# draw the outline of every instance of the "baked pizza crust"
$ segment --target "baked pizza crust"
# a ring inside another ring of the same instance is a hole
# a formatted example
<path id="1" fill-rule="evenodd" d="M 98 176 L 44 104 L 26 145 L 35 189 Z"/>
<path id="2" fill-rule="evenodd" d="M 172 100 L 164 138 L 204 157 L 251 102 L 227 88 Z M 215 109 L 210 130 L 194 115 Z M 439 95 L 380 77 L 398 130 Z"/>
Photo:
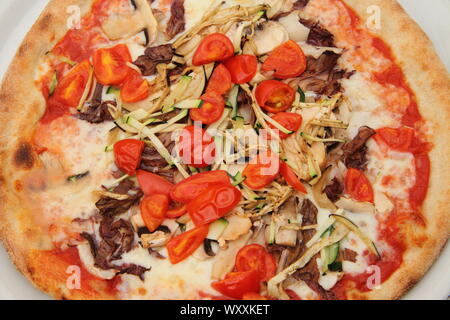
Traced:
<path id="1" fill-rule="evenodd" d="M 64 283 L 49 270 L 44 274 L 41 267 L 46 263 L 46 257 L 39 254 L 37 250 L 52 249 L 50 239 L 32 222 L 32 210 L 23 207 L 19 200 L 20 185 L 16 181 L 24 173 L 40 165 L 30 143 L 35 126 L 45 111 L 45 102 L 39 89 L 34 82 L 36 69 L 42 56 L 53 48 L 58 39 L 62 38 L 67 31 L 67 7 L 71 5 L 79 5 L 83 15 L 90 9 L 93 0 L 51 0 L 20 46 L 4 78 L 0 91 L 0 118 L 4 126 L 0 134 L 0 182 L 3 186 L 0 190 L 0 236 L 17 268 L 40 289 L 59 299 L 109 299 L 115 297 L 101 286 L 97 288 L 95 296 L 82 290 L 67 290 Z M 429 238 L 418 246 L 409 247 L 405 253 L 403 265 L 378 289 L 367 293 L 353 292 L 348 298 L 359 299 L 395 299 L 400 297 L 420 280 L 438 256 L 450 235 L 450 190 L 447 186 L 450 179 L 450 169 L 448 165 L 450 156 L 450 140 L 448 136 L 450 117 L 450 96 L 450 79 L 448 73 L 436 54 L 430 41 L 416 23 L 409 17 L 395 0 L 343 0 L 364 20 L 368 6 L 377 5 L 381 8 L 382 28 L 376 32 L 391 48 L 410 86 L 415 93 L 421 114 L 431 128 L 433 133 L 428 139 L 434 146 L 429 154 L 431 161 L 431 173 L 428 194 L 423 207 L 423 213 L 426 220 L 426 233 Z"/>

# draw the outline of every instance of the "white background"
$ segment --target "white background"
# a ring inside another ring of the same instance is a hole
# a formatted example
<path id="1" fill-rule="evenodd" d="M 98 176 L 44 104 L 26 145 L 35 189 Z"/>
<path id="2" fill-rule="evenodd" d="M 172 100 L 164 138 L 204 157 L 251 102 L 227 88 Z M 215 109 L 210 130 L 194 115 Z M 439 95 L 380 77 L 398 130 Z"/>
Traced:
<path id="1" fill-rule="evenodd" d="M 0 41 L 2 48 L 0 55 L 0 75 L 2 76 L 20 43 L 48 1 L 44 0 L 0 0 Z M 423 28 L 432 40 L 439 54 L 450 71 L 450 0 L 399 0 L 409 13 Z M 450 246 L 446 247 L 439 259 L 424 278 L 407 294 L 406 299 L 445 299 L 450 293 Z M 49 299 L 46 295 L 40 292 L 31 285 L 14 267 L 1 244 L 0 246 L 0 299 Z"/>

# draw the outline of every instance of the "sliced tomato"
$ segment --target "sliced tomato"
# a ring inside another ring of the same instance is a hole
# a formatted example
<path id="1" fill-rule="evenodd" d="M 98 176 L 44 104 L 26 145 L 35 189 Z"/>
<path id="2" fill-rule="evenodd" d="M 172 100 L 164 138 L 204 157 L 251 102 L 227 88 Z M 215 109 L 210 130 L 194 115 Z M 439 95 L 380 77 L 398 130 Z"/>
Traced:
<path id="1" fill-rule="evenodd" d="M 179 153 L 184 163 L 184 164 L 192 166 L 196 168 L 203 168 L 213 163 L 215 158 L 215 144 L 213 139 L 203 128 L 196 126 L 188 126 L 182 130 L 179 141 Z"/>
<path id="2" fill-rule="evenodd" d="M 297 293 L 290 289 L 286 289 L 285 291 L 288 296 L 289 296 L 290 300 L 302 300 L 297 294 Z"/>
<path id="3" fill-rule="evenodd" d="M 149 96 L 150 92 L 150 88 L 147 80 L 142 77 L 137 71 L 132 70 L 122 84 L 120 92 L 121 98 L 124 102 L 132 103 L 144 100 Z"/>
<path id="4" fill-rule="evenodd" d="M 390 148 L 397 151 L 404 152 L 408 152 L 413 142 L 414 136 L 414 129 L 408 127 L 392 128 L 384 127 L 386 128 L 381 128 L 377 130 L 374 139 L 379 143 L 381 142 L 385 144 Z"/>
<path id="5" fill-rule="evenodd" d="M 250 300 L 254 301 L 261 300 L 269 300 L 268 298 L 261 295 L 257 293 L 251 292 L 247 293 L 245 293 L 242 298 L 242 300 Z"/>
<path id="6" fill-rule="evenodd" d="M 134 139 L 125 139 L 115 143 L 114 148 L 115 162 L 118 168 L 123 172 L 131 176 L 133 176 L 136 172 L 137 167 L 140 165 L 142 153 L 146 144 L 142 141 Z"/>
<path id="7" fill-rule="evenodd" d="M 232 82 L 236 84 L 243 84 L 251 81 L 255 76 L 257 72 L 257 60 L 256 56 L 252 55 L 238 55 L 224 61 L 224 64 L 230 73 Z"/>
<path id="8" fill-rule="evenodd" d="M 150 232 L 154 232 L 162 223 L 164 221 L 169 205 L 170 200 L 167 195 L 159 194 L 155 194 L 157 195 L 148 196 L 144 198 L 141 202 L 140 206 L 141 216 L 146 226 Z"/>
<path id="9" fill-rule="evenodd" d="M 248 271 L 253 270 L 257 272 L 261 281 L 267 281 L 275 275 L 277 267 L 276 260 L 272 255 L 268 253 L 264 247 L 258 244 L 252 244 L 244 247 L 240 249 L 236 257 L 235 267 L 237 272 Z"/>
<path id="10" fill-rule="evenodd" d="M 281 125 L 285 128 L 290 131 L 295 132 L 299 129 L 302 123 L 302 116 L 296 113 L 282 112 L 280 112 L 272 116 L 272 119 L 279 123 Z M 279 131 L 279 137 L 280 139 L 284 139 L 288 138 L 291 134 L 287 134 L 283 132 Z M 270 123 L 267 124 L 272 128 L 276 129 L 277 128 Z"/>
<path id="11" fill-rule="evenodd" d="M 410 189 L 409 193 L 409 197 L 411 205 L 415 208 L 419 207 L 423 202 L 426 197 L 428 190 L 430 175 L 430 159 L 428 154 L 423 153 L 421 154 L 415 154 L 414 158 L 414 162 L 416 171 L 416 180 L 414 186 Z"/>
<path id="12" fill-rule="evenodd" d="M 274 76 L 277 78 L 284 79 L 293 78 L 298 76 L 302 74 L 306 69 L 306 58 L 304 53 L 301 48 L 295 41 L 289 40 L 275 49 L 268 57 L 264 62 L 262 68 L 263 71 L 274 71 Z"/>
<path id="13" fill-rule="evenodd" d="M 218 185 L 231 185 L 230 178 L 227 172 L 222 170 L 215 170 L 196 174 L 186 179 L 175 185 L 170 194 L 171 198 L 175 201 L 184 203 L 188 203 L 192 200 L 196 198 L 203 193 L 208 189 L 213 186 Z"/>
<path id="14" fill-rule="evenodd" d="M 373 204 L 374 198 L 374 193 L 370 182 L 361 170 L 351 168 L 347 170 L 345 178 L 345 188 L 347 193 L 355 200 L 363 202 L 372 202 Z"/>
<path id="15" fill-rule="evenodd" d="M 162 194 L 169 195 L 174 185 L 170 182 L 164 178 L 156 174 L 143 170 L 137 170 L 136 174 L 140 187 L 146 196 L 147 195 Z"/>
<path id="16" fill-rule="evenodd" d="M 228 70 L 223 64 L 219 64 L 215 69 L 212 75 L 209 80 L 206 92 L 214 91 L 221 95 L 223 95 L 227 93 L 231 88 L 232 84 L 230 72 Z"/>
<path id="17" fill-rule="evenodd" d="M 242 272 L 234 272 L 227 274 L 224 280 L 213 282 L 211 285 L 214 289 L 223 294 L 230 297 L 237 299 L 241 299 L 246 293 L 253 292 L 255 293 L 260 292 L 260 281 L 258 273 L 253 270 Z"/>
<path id="18" fill-rule="evenodd" d="M 192 61 L 194 66 L 199 66 L 210 63 L 227 59 L 234 55 L 234 46 L 230 39 L 226 35 L 219 33 L 214 33 L 207 36 L 202 40 L 193 57 Z"/>
<path id="19" fill-rule="evenodd" d="M 201 96 L 200 98 L 203 102 L 200 108 L 191 109 L 190 113 L 190 117 L 195 121 L 200 122 L 203 124 L 211 124 L 215 122 L 220 119 L 224 111 L 225 107 L 225 103 L 224 99 L 221 95 L 214 91 L 210 91 Z"/>
<path id="20" fill-rule="evenodd" d="M 265 152 L 261 153 L 254 159 L 250 160 L 249 165 L 248 163 L 243 172 L 243 176 L 246 178 L 244 182 L 245 185 L 254 190 L 258 190 L 263 188 L 269 184 L 274 181 L 279 172 L 279 158 L 270 151 Z"/>
<path id="21" fill-rule="evenodd" d="M 211 223 L 225 215 L 235 208 L 240 201 L 242 197 L 240 190 L 229 184 L 227 185 L 218 185 L 210 187 L 197 197 L 187 204 L 187 211 L 195 225 L 198 226 Z"/>
<path id="22" fill-rule="evenodd" d="M 94 71 L 98 82 L 104 85 L 113 85 L 118 86 L 122 84 L 129 74 L 132 69 L 126 64 L 132 61 L 128 47 L 124 44 L 120 44 L 110 48 L 101 48 L 94 52 L 92 59 L 93 59 Z"/>
<path id="23" fill-rule="evenodd" d="M 184 260 L 190 256 L 203 242 L 207 236 L 209 231 L 209 225 L 205 225 L 188 231 L 181 234 L 171 239 L 166 246 L 168 252 L 169 258 L 172 264 L 176 264 Z"/>
<path id="24" fill-rule="evenodd" d="M 167 218 L 171 219 L 175 219 L 180 217 L 186 213 L 187 212 L 187 208 L 186 204 L 172 202 L 169 207 L 169 209 L 166 215 Z"/>
<path id="25" fill-rule="evenodd" d="M 302 193 L 307 194 L 307 191 L 303 184 L 301 183 L 299 179 L 295 173 L 289 166 L 286 162 L 282 161 L 280 163 L 280 172 L 283 177 L 289 185 L 293 187 L 296 190 Z"/>
<path id="26" fill-rule="evenodd" d="M 274 80 L 265 80 L 258 85 L 255 93 L 258 104 L 264 109 L 269 112 L 274 113 L 278 113 L 286 110 L 291 107 L 294 101 L 295 97 L 295 92 L 293 88 L 286 84 L 280 81 Z"/>
<path id="27" fill-rule="evenodd" d="M 78 64 L 70 70 L 68 74 L 63 77 L 58 84 L 52 97 L 54 99 L 65 107 L 77 107 L 84 92 L 87 84 L 91 75 L 92 68 L 88 60 L 84 60 L 84 61 Z"/>

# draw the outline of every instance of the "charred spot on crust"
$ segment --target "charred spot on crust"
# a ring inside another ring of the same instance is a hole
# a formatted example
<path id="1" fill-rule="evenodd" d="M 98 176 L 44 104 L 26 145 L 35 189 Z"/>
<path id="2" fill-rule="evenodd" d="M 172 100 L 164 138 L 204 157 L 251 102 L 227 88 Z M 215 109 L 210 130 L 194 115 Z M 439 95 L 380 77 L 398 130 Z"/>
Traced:
<path id="1" fill-rule="evenodd" d="M 50 23 L 51 25 L 52 15 L 48 13 L 42 17 L 38 23 L 38 28 L 42 31 L 49 29 Z"/>
<path id="2" fill-rule="evenodd" d="M 33 152 L 32 148 L 30 144 L 25 142 L 20 144 L 14 155 L 14 163 L 17 167 L 25 169 L 30 169 L 33 167 L 34 163 L 34 159 Z"/>

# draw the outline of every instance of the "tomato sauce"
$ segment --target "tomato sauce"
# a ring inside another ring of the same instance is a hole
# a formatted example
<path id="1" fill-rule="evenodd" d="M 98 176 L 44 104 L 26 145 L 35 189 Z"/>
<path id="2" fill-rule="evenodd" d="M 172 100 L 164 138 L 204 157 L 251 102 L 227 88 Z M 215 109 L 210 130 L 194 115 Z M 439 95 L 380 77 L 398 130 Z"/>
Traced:
<path id="1" fill-rule="evenodd" d="M 409 150 L 414 157 L 415 171 L 415 184 L 409 189 L 409 202 L 412 210 L 406 212 L 397 208 L 390 214 L 387 220 L 380 223 L 379 238 L 388 244 L 393 250 L 379 260 L 372 256 L 366 256 L 370 265 L 377 265 L 380 269 L 382 282 L 389 278 L 400 266 L 403 260 L 403 254 L 406 248 L 401 232 L 401 226 L 410 221 L 422 225 L 426 223 L 421 213 L 421 207 L 428 191 L 430 171 L 430 160 L 428 154 L 430 145 L 417 136 L 420 133 L 416 131 L 416 136 Z M 400 88 L 407 92 L 409 103 L 402 117 L 402 125 L 416 129 L 423 121 L 419 111 L 414 93 L 408 85 L 402 70 L 396 63 L 395 58 L 389 46 L 379 37 L 368 34 L 365 37 L 371 37 L 371 44 L 391 65 L 382 72 L 372 72 L 373 79 L 383 87 L 392 87 Z M 355 276 L 347 274 L 332 290 L 338 298 L 345 299 L 347 290 L 351 288 L 355 288 L 363 292 L 370 291 L 367 287 L 367 280 L 373 273 L 366 272 Z M 365 31 L 359 28 L 360 20 L 356 13 L 341 0 L 336 0 L 336 4 L 340 7 L 340 21 L 349 21 L 352 29 L 351 39 L 358 39 Z M 387 177 L 384 183 L 388 183 L 389 177 Z"/>

